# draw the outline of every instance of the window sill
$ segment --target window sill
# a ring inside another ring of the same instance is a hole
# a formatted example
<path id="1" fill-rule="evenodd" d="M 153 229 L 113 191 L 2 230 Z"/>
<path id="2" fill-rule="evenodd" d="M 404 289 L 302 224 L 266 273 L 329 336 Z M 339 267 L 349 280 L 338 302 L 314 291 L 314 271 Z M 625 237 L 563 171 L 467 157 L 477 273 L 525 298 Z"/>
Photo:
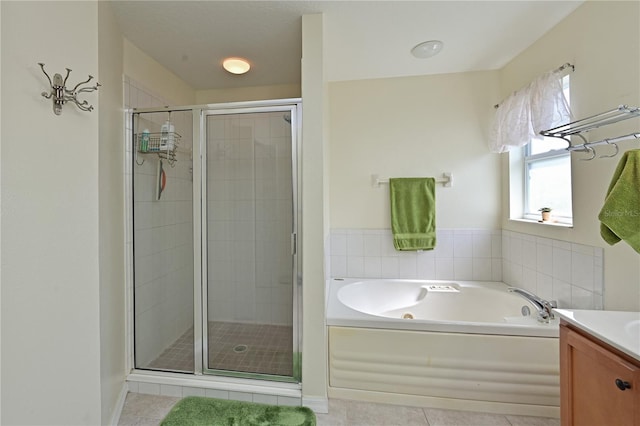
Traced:
<path id="1" fill-rule="evenodd" d="M 573 224 L 572 223 L 560 222 L 554 222 L 550 221 L 544 222 L 531 219 L 520 218 L 520 219 L 515 218 L 511 218 L 510 221 L 523 223 L 527 223 L 545 226 L 557 227 L 568 228 L 573 228 Z"/>

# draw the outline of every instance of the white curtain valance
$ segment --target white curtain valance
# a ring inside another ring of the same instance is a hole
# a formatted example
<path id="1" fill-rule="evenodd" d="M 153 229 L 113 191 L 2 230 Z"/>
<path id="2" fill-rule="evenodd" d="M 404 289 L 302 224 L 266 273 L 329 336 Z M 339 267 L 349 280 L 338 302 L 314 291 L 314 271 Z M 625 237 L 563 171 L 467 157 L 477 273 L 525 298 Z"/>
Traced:
<path id="1" fill-rule="evenodd" d="M 524 146 L 534 139 L 542 139 L 540 131 L 556 127 L 571 120 L 571 114 L 569 106 L 563 92 L 562 81 L 562 74 L 558 69 L 548 72 L 534 80 L 526 87 L 514 93 L 502 102 L 496 112 L 490 134 L 489 141 L 489 147 L 491 152 L 499 153 L 506 152 L 515 147 Z"/>

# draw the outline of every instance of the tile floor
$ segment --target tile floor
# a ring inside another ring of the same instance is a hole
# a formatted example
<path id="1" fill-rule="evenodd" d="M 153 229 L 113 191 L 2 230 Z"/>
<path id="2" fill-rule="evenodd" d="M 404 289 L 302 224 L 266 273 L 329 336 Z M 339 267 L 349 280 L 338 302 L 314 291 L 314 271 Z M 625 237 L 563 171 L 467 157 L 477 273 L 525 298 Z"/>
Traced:
<path id="1" fill-rule="evenodd" d="M 179 372 L 194 372 L 194 345 L 193 328 L 191 328 L 186 332 L 160 354 L 157 358 L 150 362 L 148 366 L 141 368 L 147 368 L 157 370 Z"/>
<path id="2" fill-rule="evenodd" d="M 560 426 L 560 419 L 524 416 L 505 415 L 414 407 L 379 404 L 342 400 L 329 400 L 329 414 L 316 414 L 318 426 L 444 426 Z M 180 398 L 145 394 L 129 393 L 126 400 L 118 425 L 123 426 L 143 425 L 148 426 L 157 426 Z"/>
<path id="3" fill-rule="evenodd" d="M 291 326 L 284 326 L 261 324 L 249 324 L 222 322 L 209 322 L 209 367 L 215 369 L 278 375 L 283 376 L 293 376 L 293 355 L 292 348 L 293 338 Z"/>
<path id="4" fill-rule="evenodd" d="M 208 337 L 209 341 L 209 368 L 213 369 L 289 376 L 293 375 L 292 326 L 285 326 L 262 324 L 251 324 L 227 322 L 213 322 L 209 323 Z M 157 358 L 150 363 L 148 368 L 167 371 L 190 372 L 194 371 L 193 329 L 189 329 Z"/>

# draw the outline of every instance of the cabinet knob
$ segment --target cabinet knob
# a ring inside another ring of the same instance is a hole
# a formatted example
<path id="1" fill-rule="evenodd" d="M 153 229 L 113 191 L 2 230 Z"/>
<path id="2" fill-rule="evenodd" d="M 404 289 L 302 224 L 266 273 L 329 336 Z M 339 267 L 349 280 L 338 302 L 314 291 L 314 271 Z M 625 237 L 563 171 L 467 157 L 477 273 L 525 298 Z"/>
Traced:
<path id="1" fill-rule="evenodd" d="M 616 386 L 622 391 L 624 391 L 631 388 L 631 384 L 629 382 L 621 380 L 622 379 L 616 379 L 615 382 Z"/>

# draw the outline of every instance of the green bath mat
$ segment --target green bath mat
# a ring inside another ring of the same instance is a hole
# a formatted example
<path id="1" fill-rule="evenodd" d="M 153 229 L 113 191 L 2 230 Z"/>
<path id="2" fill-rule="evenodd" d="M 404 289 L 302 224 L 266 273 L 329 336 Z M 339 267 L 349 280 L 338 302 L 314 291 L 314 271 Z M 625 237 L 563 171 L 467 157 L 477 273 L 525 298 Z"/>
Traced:
<path id="1" fill-rule="evenodd" d="M 246 402 L 225 400 L 201 397 L 186 397 L 178 402 L 163 420 L 160 426 L 269 426 L 273 425 L 284 426 L 316 426 L 315 414 L 307 407 L 277 406 Z"/>

